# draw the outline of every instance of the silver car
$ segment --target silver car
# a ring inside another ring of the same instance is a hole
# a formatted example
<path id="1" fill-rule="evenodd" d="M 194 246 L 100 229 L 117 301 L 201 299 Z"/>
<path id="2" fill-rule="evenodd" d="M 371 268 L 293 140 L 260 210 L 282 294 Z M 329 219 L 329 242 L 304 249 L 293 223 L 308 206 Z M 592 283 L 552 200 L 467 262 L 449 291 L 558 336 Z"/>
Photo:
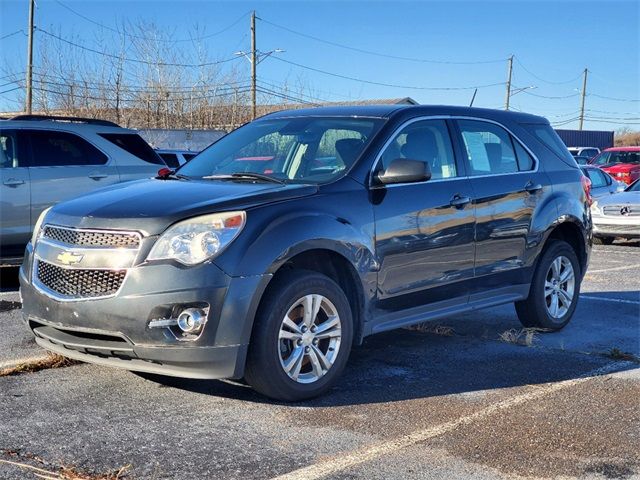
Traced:
<path id="1" fill-rule="evenodd" d="M 588 177 L 591 181 L 591 194 L 593 198 L 599 198 L 624 191 L 628 185 L 621 181 L 616 180 L 606 172 L 595 166 L 581 165 L 581 169 L 584 175 Z"/>
<path id="2" fill-rule="evenodd" d="M 114 123 L 102 120 L 67 117 L 55 117 L 32 115 L 22 115 L 9 120 L 0 120 L 0 265 L 18 264 L 23 255 L 24 248 L 30 238 L 35 223 L 41 212 L 56 203 L 114 183 L 153 176 L 164 165 L 163 161 L 146 142 L 134 131 L 122 128 Z"/>
<path id="3" fill-rule="evenodd" d="M 628 238 L 640 238 L 640 179 L 626 189 L 625 191 L 596 199 L 592 205 L 591 209 L 593 224 L 594 243 L 611 244 L 615 238 L 619 237 Z"/>

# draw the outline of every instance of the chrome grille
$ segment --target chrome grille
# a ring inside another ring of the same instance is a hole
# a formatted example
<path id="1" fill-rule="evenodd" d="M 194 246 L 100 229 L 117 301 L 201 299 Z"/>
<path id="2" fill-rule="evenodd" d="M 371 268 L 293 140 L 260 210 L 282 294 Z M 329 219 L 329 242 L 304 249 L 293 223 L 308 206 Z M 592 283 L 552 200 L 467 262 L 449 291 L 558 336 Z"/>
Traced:
<path id="1" fill-rule="evenodd" d="M 640 207 L 636 206 L 626 205 L 615 205 L 611 206 L 607 206 L 603 207 L 603 212 L 605 215 L 616 216 L 640 216 Z M 623 209 L 626 209 L 628 213 L 624 215 L 621 213 Z"/>
<path id="2" fill-rule="evenodd" d="M 122 284 L 126 275 L 126 270 L 110 270 L 63 268 L 38 259 L 36 267 L 37 278 L 41 285 L 61 296 L 69 298 L 89 298 L 115 295 Z"/>
<path id="3" fill-rule="evenodd" d="M 47 225 L 44 228 L 43 237 L 47 238 L 70 245 L 86 247 L 128 248 L 139 248 L 140 238 L 138 234 L 129 232 L 117 232 L 93 230 L 77 230 Z"/>

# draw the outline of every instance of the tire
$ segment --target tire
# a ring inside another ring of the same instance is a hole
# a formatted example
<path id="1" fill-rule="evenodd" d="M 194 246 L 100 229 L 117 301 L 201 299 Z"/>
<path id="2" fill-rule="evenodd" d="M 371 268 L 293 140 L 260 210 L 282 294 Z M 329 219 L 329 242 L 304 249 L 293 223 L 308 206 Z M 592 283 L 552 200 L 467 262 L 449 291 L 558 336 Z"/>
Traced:
<path id="1" fill-rule="evenodd" d="M 342 289 L 328 277 L 312 271 L 298 270 L 282 273 L 276 277 L 266 291 L 258 311 L 251 338 L 245 371 L 245 380 L 258 392 L 273 399 L 283 401 L 300 401 L 321 395 L 333 386 L 346 365 L 352 345 L 353 333 L 353 322 L 350 304 Z M 311 314 L 305 317 L 304 312 L 312 312 L 314 308 L 318 312 L 315 317 Z"/>
<path id="2" fill-rule="evenodd" d="M 615 238 L 613 237 L 595 237 L 594 235 L 593 240 L 594 244 L 601 245 L 610 245 L 614 242 Z"/>
<path id="3" fill-rule="evenodd" d="M 533 276 L 529 296 L 526 300 L 515 302 L 516 311 L 520 321 L 524 327 L 556 331 L 562 329 L 572 318 L 578 301 L 580 290 L 581 272 L 576 253 L 568 243 L 558 240 L 551 240 L 543 252 Z M 572 277 L 562 281 L 567 272 L 572 273 Z M 571 301 L 566 300 L 570 295 Z M 555 275 L 556 270 L 560 272 Z"/>

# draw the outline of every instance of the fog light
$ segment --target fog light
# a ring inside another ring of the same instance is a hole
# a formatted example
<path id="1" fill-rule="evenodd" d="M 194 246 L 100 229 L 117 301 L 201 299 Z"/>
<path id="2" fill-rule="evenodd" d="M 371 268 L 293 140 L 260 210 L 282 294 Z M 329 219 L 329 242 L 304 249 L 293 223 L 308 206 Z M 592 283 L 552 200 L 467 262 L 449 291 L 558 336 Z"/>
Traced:
<path id="1" fill-rule="evenodd" d="M 190 334 L 196 334 L 200 332 L 204 324 L 206 317 L 206 313 L 202 309 L 194 308 L 188 308 L 180 313 L 177 320 L 177 324 L 182 332 Z"/>

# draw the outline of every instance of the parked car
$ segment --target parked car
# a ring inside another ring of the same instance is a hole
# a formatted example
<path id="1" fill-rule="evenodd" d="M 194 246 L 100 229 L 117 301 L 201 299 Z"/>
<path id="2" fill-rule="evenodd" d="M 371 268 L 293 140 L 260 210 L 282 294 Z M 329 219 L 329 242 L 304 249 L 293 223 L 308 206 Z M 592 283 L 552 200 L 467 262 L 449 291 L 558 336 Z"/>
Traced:
<path id="1" fill-rule="evenodd" d="M 545 118 L 520 113 L 462 107 L 388 106 L 311 108 L 270 114 L 229 133 L 175 172 L 166 168 L 158 178 L 112 187 L 58 204 L 41 216 L 20 271 L 24 318 L 40 346 L 76 359 L 133 370 L 194 378 L 243 378 L 259 392 L 280 400 L 302 400 L 328 391 L 345 367 L 352 346 L 369 335 L 471 310 L 514 302 L 518 317 L 524 326 L 557 331 L 569 322 L 575 310 L 591 247 L 590 184 Z"/>
<path id="2" fill-rule="evenodd" d="M 156 153 L 161 157 L 168 167 L 173 168 L 177 168 L 182 165 L 189 161 L 196 156 L 198 152 L 196 152 L 185 150 L 156 149 Z"/>
<path id="3" fill-rule="evenodd" d="M 602 244 L 610 244 L 617 238 L 624 238 L 629 239 L 640 238 L 640 180 L 637 180 L 623 192 L 603 197 L 593 202 L 591 209 L 593 221 L 593 228 L 594 242 Z"/>
<path id="4" fill-rule="evenodd" d="M 597 155 L 601 152 L 599 148 L 593 147 L 568 147 L 569 152 L 575 157 L 584 157 L 591 158 Z"/>
<path id="5" fill-rule="evenodd" d="M 591 194 L 594 199 L 597 198 L 624 191 L 627 187 L 625 183 L 614 179 L 608 174 L 599 168 L 594 166 L 580 166 L 581 169 L 585 176 L 589 178 L 591 182 Z"/>
<path id="6" fill-rule="evenodd" d="M 38 217 L 45 209 L 58 202 L 115 183 L 152 176 L 164 162 L 142 138 L 134 132 L 107 121 L 72 117 L 55 117 L 32 115 L 23 115 L 0 122 L 0 245 L 0 264 L 19 264 Z"/>
<path id="7" fill-rule="evenodd" d="M 618 147 L 610 148 L 605 150 L 592 160 L 590 164 L 599 167 L 616 179 L 622 181 L 627 184 L 631 184 L 640 177 L 640 146 L 632 146 L 630 147 Z"/>

